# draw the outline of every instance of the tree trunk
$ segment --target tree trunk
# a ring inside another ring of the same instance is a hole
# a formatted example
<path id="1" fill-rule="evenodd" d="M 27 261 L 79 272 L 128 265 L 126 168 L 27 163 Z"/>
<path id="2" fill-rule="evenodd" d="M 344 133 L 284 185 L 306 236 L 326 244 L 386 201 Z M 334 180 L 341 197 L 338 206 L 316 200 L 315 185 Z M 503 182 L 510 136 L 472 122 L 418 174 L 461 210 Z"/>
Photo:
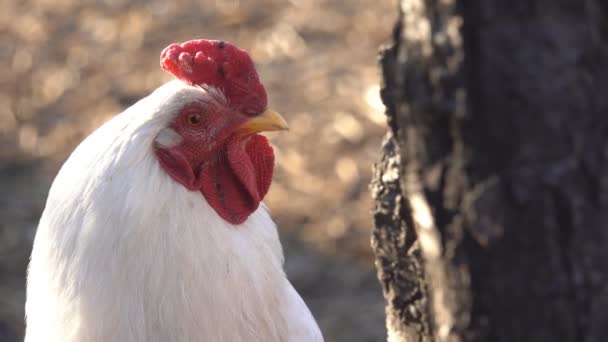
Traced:
<path id="1" fill-rule="evenodd" d="M 381 93 L 387 112 L 390 131 L 385 140 L 381 160 L 377 163 L 371 188 L 375 199 L 373 244 L 379 275 L 387 301 L 387 323 L 390 341 L 607 341 L 608 331 L 608 3 L 602 0 L 402 0 L 393 45 L 383 51 L 381 61 L 385 83 Z"/>

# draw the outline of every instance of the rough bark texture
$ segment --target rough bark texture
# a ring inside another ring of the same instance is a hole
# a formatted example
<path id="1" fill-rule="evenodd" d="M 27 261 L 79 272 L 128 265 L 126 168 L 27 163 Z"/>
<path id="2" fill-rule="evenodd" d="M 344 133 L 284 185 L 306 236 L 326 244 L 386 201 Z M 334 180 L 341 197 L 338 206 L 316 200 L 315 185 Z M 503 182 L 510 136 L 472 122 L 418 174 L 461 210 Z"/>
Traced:
<path id="1" fill-rule="evenodd" d="M 382 92 L 390 127 L 371 187 L 375 200 L 373 246 L 376 252 L 378 272 L 387 300 L 387 323 L 390 341 L 605 341 L 608 335 L 608 4 L 601 0 L 480 0 L 402 0 L 392 46 L 383 51 L 381 62 L 385 82 Z"/>

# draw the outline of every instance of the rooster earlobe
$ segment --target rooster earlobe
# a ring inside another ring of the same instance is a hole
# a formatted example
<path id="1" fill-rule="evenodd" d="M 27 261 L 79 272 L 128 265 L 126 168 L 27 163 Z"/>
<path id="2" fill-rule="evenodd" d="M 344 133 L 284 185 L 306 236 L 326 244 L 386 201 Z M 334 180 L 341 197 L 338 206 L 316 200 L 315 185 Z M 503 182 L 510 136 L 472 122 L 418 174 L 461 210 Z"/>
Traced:
<path id="1" fill-rule="evenodd" d="M 163 148 L 171 148 L 176 146 L 184 140 L 173 128 L 167 127 L 161 130 L 155 139 L 155 143 L 159 146 Z"/>

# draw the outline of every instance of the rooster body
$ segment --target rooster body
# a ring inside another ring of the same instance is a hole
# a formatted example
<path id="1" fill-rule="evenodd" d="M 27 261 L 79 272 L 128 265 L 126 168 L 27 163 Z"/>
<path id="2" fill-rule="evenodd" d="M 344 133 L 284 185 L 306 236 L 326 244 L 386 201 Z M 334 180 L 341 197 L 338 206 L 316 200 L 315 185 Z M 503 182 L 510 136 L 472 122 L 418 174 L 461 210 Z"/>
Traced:
<path id="1" fill-rule="evenodd" d="M 265 206 L 261 204 L 241 224 L 227 222 L 200 193 L 178 183 L 159 162 L 156 147 L 174 146 L 181 140 L 169 126 L 183 106 L 193 101 L 206 101 L 214 92 L 176 80 L 166 84 L 105 124 L 83 141 L 64 164 L 52 185 L 36 236 L 28 276 L 26 312 L 27 318 L 26 342 L 179 341 L 242 342 L 249 341 L 279 341 L 298 342 L 323 341 L 312 314 L 284 275 L 283 256 L 277 230 Z"/>

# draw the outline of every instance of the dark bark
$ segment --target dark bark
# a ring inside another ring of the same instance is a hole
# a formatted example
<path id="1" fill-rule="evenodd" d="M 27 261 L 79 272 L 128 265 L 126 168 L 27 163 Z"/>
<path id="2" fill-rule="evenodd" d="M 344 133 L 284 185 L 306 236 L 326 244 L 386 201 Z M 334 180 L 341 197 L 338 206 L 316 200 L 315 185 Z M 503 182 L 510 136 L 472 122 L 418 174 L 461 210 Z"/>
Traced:
<path id="1" fill-rule="evenodd" d="M 381 61 L 385 83 L 381 94 L 387 109 L 390 132 L 384 144 L 382 160 L 376 165 L 372 189 L 375 200 L 373 246 L 376 253 L 379 276 L 386 296 L 389 339 L 400 341 L 606 341 L 608 330 L 608 4 L 601 0 L 480 0 L 402 0 L 393 45 L 383 51 Z"/>

